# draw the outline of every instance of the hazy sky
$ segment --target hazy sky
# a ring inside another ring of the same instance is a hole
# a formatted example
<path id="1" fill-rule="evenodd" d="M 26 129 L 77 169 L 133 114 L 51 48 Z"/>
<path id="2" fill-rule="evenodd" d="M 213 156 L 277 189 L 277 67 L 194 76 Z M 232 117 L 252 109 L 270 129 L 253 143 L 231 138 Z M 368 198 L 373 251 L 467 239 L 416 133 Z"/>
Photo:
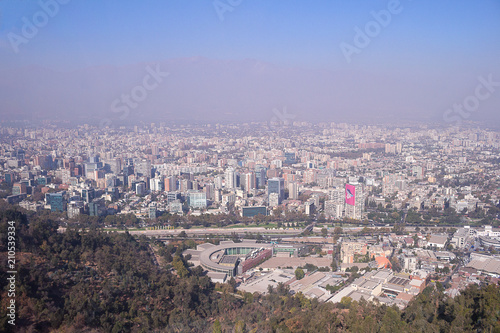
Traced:
<path id="1" fill-rule="evenodd" d="M 33 99 L 32 104 L 17 99 L 29 99 L 34 89 L 41 75 L 52 76 L 44 84 L 53 85 L 52 80 L 65 81 L 67 77 L 58 78 L 48 73 L 30 76 L 27 72 L 35 67 L 59 73 L 85 76 L 86 69 L 101 65 L 104 74 L 111 70 L 108 87 L 117 80 L 116 71 L 128 71 L 129 66 L 139 66 L 145 76 L 144 63 L 165 63 L 163 70 L 173 73 L 176 69 L 172 59 L 202 57 L 198 75 L 189 76 L 193 80 L 209 80 L 206 85 L 194 84 L 198 89 L 183 97 L 192 99 L 212 85 L 232 85 L 227 82 L 220 82 L 217 73 L 211 78 L 204 72 L 223 67 L 226 61 L 241 61 L 242 69 L 233 65 L 228 80 L 248 81 L 245 89 L 261 86 L 269 79 L 275 84 L 296 85 L 274 97 L 271 92 L 261 97 L 263 101 L 241 109 L 245 115 L 270 106 L 285 107 L 299 117 L 307 106 L 306 98 L 316 99 L 312 112 L 325 117 L 338 115 L 352 100 L 353 112 L 377 112 L 398 113 L 400 109 L 411 110 L 413 117 L 420 112 L 432 118 L 443 120 L 442 114 L 456 103 L 469 103 L 470 112 L 448 111 L 448 119 L 456 114 L 464 120 L 480 119 L 482 114 L 499 120 L 500 86 L 488 86 L 477 102 L 469 97 L 483 81 L 500 82 L 500 0 L 465 0 L 338 1 L 272 1 L 268 0 L 168 1 L 137 1 L 47 0 L 37 1 L 1 0 L 0 5 L 0 75 L 1 114 L 16 110 L 23 114 L 46 113 L 45 101 Z M 264 73 L 265 80 L 253 82 L 245 70 L 245 58 L 280 69 Z M 205 100 L 208 112 L 234 113 L 227 110 L 217 91 Z M 168 101 L 158 99 L 156 103 L 141 103 L 145 113 L 158 112 Z M 141 77 L 131 76 L 124 84 L 125 92 L 141 82 Z M 319 90 L 320 96 L 300 95 L 302 105 L 292 93 Z M 234 90 L 228 103 L 235 109 L 240 91 Z M 103 105 L 111 104 L 116 97 L 111 91 L 109 96 L 100 96 Z M 187 102 L 185 106 L 186 113 L 202 107 Z M 53 90 L 47 93 L 52 101 L 62 92 Z M 283 71 L 298 71 L 280 81 Z M 171 101 L 171 108 L 183 107 L 182 101 Z M 94 91 L 82 91 L 88 100 L 93 98 Z M 63 106 L 68 109 L 75 107 L 65 99 Z M 189 89 L 190 81 L 178 78 Z M 192 69 L 179 70 L 179 75 L 184 75 Z M 89 110 L 89 114 L 98 113 L 104 110 Z M 381 101 L 371 95 L 384 96 Z M 174 75 L 164 80 L 177 80 Z M 90 102 L 88 108 L 98 108 Z M 324 89 L 325 84 L 331 85 L 331 89 Z M 313 81 L 316 74 L 322 79 Z M 414 105 L 400 105 L 406 101 Z M 265 88 L 272 91 L 272 84 Z"/>

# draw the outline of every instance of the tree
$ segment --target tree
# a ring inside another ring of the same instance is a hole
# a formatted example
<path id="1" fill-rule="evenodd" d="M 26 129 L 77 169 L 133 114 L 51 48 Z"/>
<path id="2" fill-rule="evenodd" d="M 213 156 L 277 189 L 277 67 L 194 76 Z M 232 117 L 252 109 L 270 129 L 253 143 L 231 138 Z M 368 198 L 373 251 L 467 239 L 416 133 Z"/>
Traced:
<path id="1" fill-rule="evenodd" d="M 333 258 L 331 265 L 332 270 L 333 272 L 337 271 L 338 268 L 337 265 L 335 258 Z"/>
<path id="2" fill-rule="evenodd" d="M 322 228 L 321 231 L 323 237 L 327 237 L 327 234 L 328 232 L 326 228 Z"/>
<path id="3" fill-rule="evenodd" d="M 237 333 L 244 333 L 246 330 L 246 326 L 244 321 L 240 320 L 236 323 L 236 324 L 234 328 L 234 332 Z"/>
<path id="4" fill-rule="evenodd" d="M 189 271 L 186 267 L 185 264 L 180 257 L 176 255 L 177 256 L 174 256 L 172 264 L 178 275 L 182 278 L 189 276 Z"/>
<path id="5" fill-rule="evenodd" d="M 336 243 L 343 231 L 341 227 L 335 227 L 333 233 L 334 234 L 333 239 L 334 243 Z"/>
<path id="6" fill-rule="evenodd" d="M 305 275 L 305 274 L 302 268 L 298 267 L 295 271 L 295 276 L 297 280 L 301 280 Z"/>
<path id="7" fill-rule="evenodd" d="M 213 327 L 212 332 L 215 333 L 222 333 L 222 329 L 220 321 L 217 319 L 216 319 L 213 325 Z"/>
<path id="8" fill-rule="evenodd" d="M 236 279 L 235 281 L 234 277 L 230 277 L 232 278 L 228 281 L 228 283 L 231 287 L 231 289 L 232 291 L 230 292 L 235 292 L 236 288 Z"/>

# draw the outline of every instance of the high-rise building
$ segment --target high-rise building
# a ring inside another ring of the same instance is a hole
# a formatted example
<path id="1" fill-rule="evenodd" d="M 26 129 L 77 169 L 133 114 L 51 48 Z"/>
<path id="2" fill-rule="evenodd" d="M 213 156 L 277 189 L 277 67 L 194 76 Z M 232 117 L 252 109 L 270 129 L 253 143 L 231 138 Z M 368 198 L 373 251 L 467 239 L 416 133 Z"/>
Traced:
<path id="1" fill-rule="evenodd" d="M 164 183 L 165 191 L 167 192 L 176 191 L 177 189 L 177 177 L 175 176 L 168 176 L 164 178 Z"/>
<path id="2" fill-rule="evenodd" d="M 163 191 L 163 183 L 161 179 L 159 178 L 154 178 L 150 179 L 150 190 L 153 191 Z"/>
<path id="3" fill-rule="evenodd" d="M 401 142 L 397 142 L 395 146 L 395 151 L 397 154 L 401 154 L 402 152 L 402 146 Z"/>
<path id="4" fill-rule="evenodd" d="M 308 201 L 304 203 L 304 212 L 306 215 L 310 215 L 315 212 L 315 207 L 314 200 L 308 200 Z"/>
<path id="5" fill-rule="evenodd" d="M 95 199 L 88 203 L 88 207 L 89 215 L 92 216 L 101 216 L 105 215 L 106 208 L 105 205 L 104 199 L 100 198 L 96 199 Z"/>
<path id="6" fill-rule="evenodd" d="M 64 196 L 65 195 L 65 191 L 60 191 L 62 192 L 54 193 L 46 193 L 45 196 L 45 201 L 47 205 L 50 205 L 50 208 L 52 212 L 61 212 L 65 211 L 66 207 L 66 204 Z"/>
<path id="7" fill-rule="evenodd" d="M 280 202 L 279 199 L 279 195 L 276 193 L 270 193 L 268 197 L 269 205 L 270 207 L 274 207 L 279 206 Z"/>
<path id="8" fill-rule="evenodd" d="M 221 185 L 223 184 L 222 181 L 222 177 L 220 176 L 216 176 L 214 179 L 214 185 L 216 189 L 222 189 L 223 186 Z"/>
<path id="9" fill-rule="evenodd" d="M 254 172 L 250 172 L 242 175 L 242 183 L 244 184 L 244 188 L 248 193 L 251 189 L 255 189 L 256 178 Z"/>
<path id="10" fill-rule="evenodd" d="M 209 200 L 213 200 L 214 198 L 215 191 L 215 187 L 213 183 L 208 183 L 206 184 L 205 185 L 204 190 L 206 194 L 206 198 Z"/>
<path id="11" fill-rule="evenodd" d="M 352 219 L 359 220 L 363 219 L 364 205 L 364 196 L 362 184 L 356 183 L 350 183 L 346 184 L 345 191 L 345 216 Z"/>
<path id="12" fill-rule="evenodd" d="M 188 191 L 189 190 L 193 189 L 193 185 L 191 180 L 185 179 L 181 179 L 179 183 L 179 187 L 181 192 L 184 193 Z"/>
<path id="13" fill-rule="evenodd" d="M 168 192 L 167 195 L 167 202 L 169 203 L 180 199 L 181 196 L 179 192 Z"/>
<path id="14" fill-rule="evenodd" d="M 289 199 L 296 200 L 298 199 L 299 195 L 299 187 L 297 183 L 295 182 L 290 182 L 288 185 L 289 195 Z"/>
<path id="15" fill-rule="evenodd" d="M 265 186 L 266 182 L 266 180 L 267 168 L 261 165 L 257 165 L 255 169 L 256 177 L 256 186 L 257 188 Z"/>
<path id="16" fill-rule="evenodd" d="M 83 200 L 83 201 L 88 203 L 92 201 L 95 197 L 95 190 L 92 188 L 84 188 L 83 190 L 82 188 L 81 196 Z"/>
<path id="17" fill-rule="evenodd" d="M 230 168 L 227 169 L 225 173 L 225 185 L 226 189 L 232 189 L 236 188 L 237 184 L 237 178 L 236 173 L 234 169 L 230 167 Z"/>
<path id="18" fill-rule="evenodd" d="M 157 209 L 156 202 L 151 202 L 153 203 L 150 203 L 148 208 L 149 216 L 150 219 L 156 219 L 158 217 L 158 213 Z"/>
<path id="19" fill-rule="evenodd" d="M 67 212 L 68 218 L 74 218 L 83 213 L 84 209 L 84 205 L 83 201 L 71 201 L 67 206 Z"/>
<path id="20" fill-rule="evenodd" d="M 279 194 L 278 195 L 278 203 L 280 204 L 281 202 L 284 198 L 284 180 L 285 179 L 276 177 L 268 180 L 268 196 L 273 193 Z"/>
<path id="21" fill-rule="evenodd" d="M 139 182 L 141 183 L 136 183 L 135 186 L 136 195 L 144 195 L 146 191 L 146 187 L 144 182 Z"/>

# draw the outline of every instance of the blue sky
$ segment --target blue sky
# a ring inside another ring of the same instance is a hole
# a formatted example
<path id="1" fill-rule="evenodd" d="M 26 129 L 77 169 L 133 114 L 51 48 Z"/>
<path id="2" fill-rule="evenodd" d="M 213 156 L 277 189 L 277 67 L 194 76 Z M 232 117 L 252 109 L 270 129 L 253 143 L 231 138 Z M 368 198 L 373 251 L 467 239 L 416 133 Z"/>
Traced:
<path id="1" fill-rule="evenodd" d="M 17 101 L 25 92 L 23 87 L 29 85 L 36 92 L 37 76 L 29 77 L 25 70 L 34 66 L 66 73 L 93 67 L 122 68 L 148 62 L 160 62 L 193 57 L 224 61 L 251 59 L 285 69 L 307 70 L 287 77 L 275 71 L 267 71 L 266 79 L 288 87 L 280 97 L 270 94 L 265 97 L 262 105 L 252 105 L 252 108 L 267 108 L 271 105 L 288 105 L 290 111 L 301 102 L 292 95 L 299 90 L 303 92 L 302 100 L 318 90 L 324 91 L 321 96 L 311 96 L 317 103 L 318 114 L 324 115 L 329 108 L 336 108 L 335 116 L 350 106 L 351 101 L 356 102 L 352 109 L 375 109 L 399 114 L 402 102 L 412 101 L 403 107 L 414 115 L 422 110 L 440 118 L 445 109 L 474 92 L 479 76 L 493 75 L 494 81 L 500 81 L 500 0 L 399 0 L 356 1 L 322 0 L 315 1 L 229 0 L 204 1 L 184 0 L 149 0 L 141 1 L 119 0 L 43 0 L 37 1 L 1 0 L 0 5 L 0 71 L 7 71 L 13 78 L 3 79 L 9 90 L 0 96 L 11 99 L 0 106 L 26 111 L 35 107 L 21 107 Z M 482 101 L 479 116 L 488 114 L 498 119 L 500 88 L 488 100 Z M 209 83 L 184 100 L 194 98 L 211 86 L 232 86 L 227 82 L 218 81 L 216 76 L 191 78 Z M 393 7 L 398 9 L 390 15 L 390 21 L 384 26 L 376 22 L 373 13 L 386 12 Z M 217 110 L 228 108 L 216 93 L 205 101 Z M 368 45 L 356 44 L 357 28 L 368 35 Z M 23 29 L 45 18 L 36 32 L 27 37 Z M 48 16 L 43 8 L 60 2 L 68 2 L 58 5 L 57 14 Z M 357 52 L 345 57 L 341 45 L 357 46 Z M 247 90 L 262 87 L 263 83 L 253 81 L 247 85 Z M 138 79 L 133 75 L 123 89 L 134 86 Z M 63 92 L 49 91 L 52 103 Z M 101 105 L 106 105 L 117 96 L 104 96 Z M 314 82 L 314 71 L 320 71 L 323 81 Z M 44 101 L 34 100 L 33 105 L 43 110 Z M 187 87 L 189 70 L 184 67 L 183 78 Z M 246 71 L 241 80 L 253 80 L 252 74 Z M 215 5 L 229 9 L 220 15 Z M 13 37 L 24 41 L 13 47 Z M 341 104 L 332 106 L 332 102 L 345 97 Z M 260 95 L 248 96 L 248 100 L 261 99 Z M 345 78 L 353 78 L 343 88 Z M 184 108 L 180 100 L 174 107 Z M 90 78 L 82 76 L 82 81 L 91 82 Z M 233 68 L 235 77 L 241 68 Z M 332 86 L 323 90 L 324 82 Z M 242 93 L 236 90 L 231 93 L 236 96 Z M 115 78 L 107 85 L 114 87 Z M 158 108 L 164 105 L 159 102 L 153 107 Z M 369 33 L 369 26 L 378 30 Z M 188 111 L 195 106 L 184 106 Z M 268 91 L 274 88 L 270 82 Z M 94 98 L 90 93 L 86 100 Z"/>
<path id="2" fill-rule="evenodd" d="M 37 64 L 55 68 L 69 68 L 113 64 L 126 64 L 170 58 L 198 56 L 220 59 L 239 59 L 252 58 L 277 64 L 332 68 L 346 68 L 346 62 L 339 46 L 342 42 L 353 43 L 355 25 L 362 28 L 373 19 L 371 12 L 386 9 L 391 1 L 303 1 L 233 0 L 234 7 L 226 0 L 218 1 L 233 9 L 223 13 L 223 21 L 220 20 L 213 1 L 137 1 L 121 0 L 111 1 L 73 0 L 60 6 L 58 13 L 47 22 L 27 44 L 21 44 L 17 55 L 9 46 L 8 33 L 22 35 L 23 17 L 32 22 L 34 15 L 42 9 L 39 1 L 4 0 L 0 2 L 1 19 L 0 30 L 2 67 Z M 434 1 L 400 0 L 401 13 L 391 15 L 391 20 L 360 54 L 353 56 L 350 66 L 374 67 L 381 66 L 407 66 L 415 62 L 432 70 L 437 66 L 462 65 L 471 66 L 491 63 L 500 56 L 500 0 L 466 1 L 462 0 Z"/>

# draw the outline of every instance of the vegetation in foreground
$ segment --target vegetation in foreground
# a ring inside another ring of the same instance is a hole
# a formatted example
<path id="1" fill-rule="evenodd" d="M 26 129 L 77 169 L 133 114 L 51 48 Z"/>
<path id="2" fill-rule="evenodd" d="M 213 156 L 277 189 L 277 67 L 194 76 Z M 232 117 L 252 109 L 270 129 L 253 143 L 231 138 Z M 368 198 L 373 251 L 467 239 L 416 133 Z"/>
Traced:
<path id="1" fill-rule="evenodd" d="M 7 275 L 4 270 L 0 270 L 0 331 L 43 332 L 156 332 L 399 332 L 500 332 L 500 290 L 499 285 L 471 286 L 455 299 L 449 298 L 436 288 L 429 287 L 403 311 L 396 308 L 345 299 L 339 304 L 321 304 L 302 295 L 289 295 L 287 287 L 280 285 L 265 296 L 247 293 L 234 297 L 234 283 L 218 288 L 205 276 L 200 268 L 189 268 L 180 254 L 180 249 L 165 247 L 160 252 L 168 264 L 167 269 L 156 266 L 148 238 L 133 238 L 127 233 L 107 233 L 95 228 L 82 233 L 70 228 L 64 233 L 57 233 L 58 223 L 47 214 L 25 214 L 13 207 L 4 206 L 0 212 L 0 250 L 3 264 L 7 260 L 7 221 L 15 221 L 17 250 L 16 312 L 17 316 L 15 328 L 8 324 L 6 315 L 7 297 Z"/>

